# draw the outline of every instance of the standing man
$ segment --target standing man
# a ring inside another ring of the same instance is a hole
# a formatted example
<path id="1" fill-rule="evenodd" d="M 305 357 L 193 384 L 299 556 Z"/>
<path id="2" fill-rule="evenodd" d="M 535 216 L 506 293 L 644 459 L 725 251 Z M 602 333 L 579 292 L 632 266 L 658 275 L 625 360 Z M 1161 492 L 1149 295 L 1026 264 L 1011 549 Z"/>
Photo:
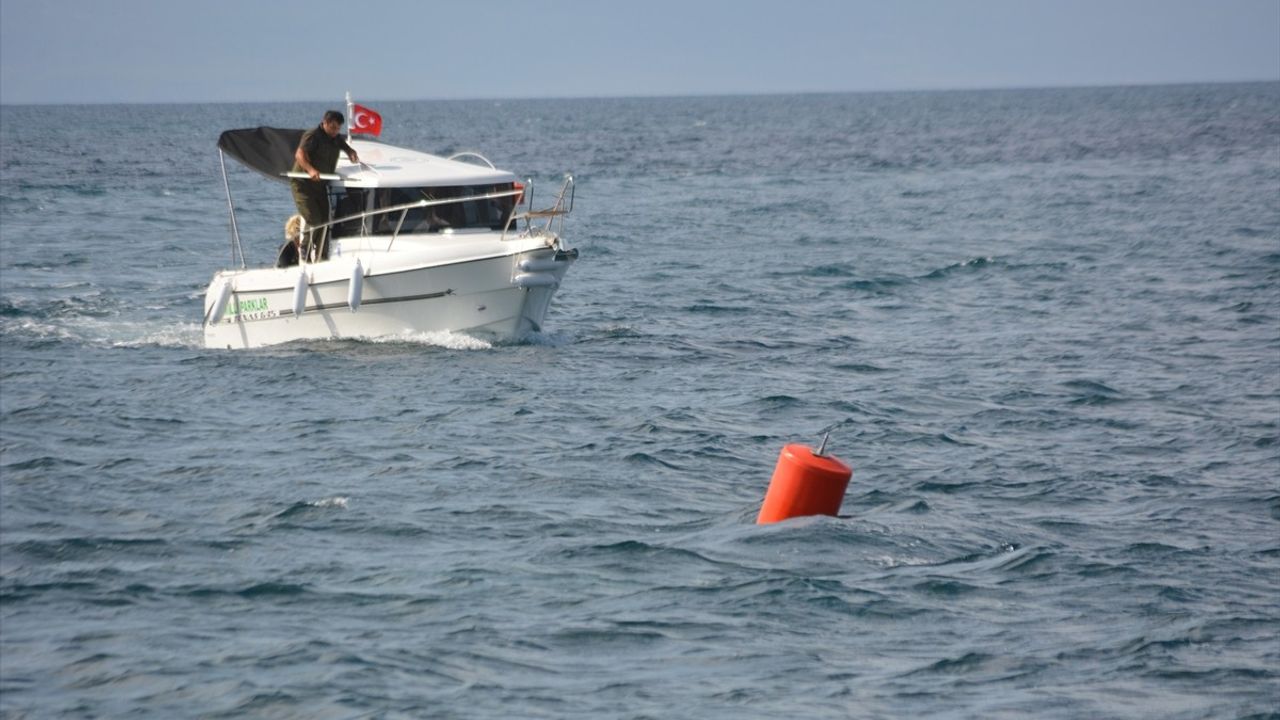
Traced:
<path id="1" fill-rule="evenodd" d="M 354 163 L 358 162 L 358 155 L 339 133 L 345 118 L 340 112 L 329 110 L 325 114 L 320 125 L 304 133 L 295 154 L 294 172 L 305 172 L 310 179 L 291 178 L 292 192 L 298 211 L 306 222 L 309 231 L 303 241 L 300 256 L 312 259 L 328 257 L 327 228 L 315 236 L 309 228 L 327 223 L 330 219 L 327 185 L 320 178 L 321 173 L 330 174 L 335 171 L 340 151 L 345 151 L 349 160 Z"/>

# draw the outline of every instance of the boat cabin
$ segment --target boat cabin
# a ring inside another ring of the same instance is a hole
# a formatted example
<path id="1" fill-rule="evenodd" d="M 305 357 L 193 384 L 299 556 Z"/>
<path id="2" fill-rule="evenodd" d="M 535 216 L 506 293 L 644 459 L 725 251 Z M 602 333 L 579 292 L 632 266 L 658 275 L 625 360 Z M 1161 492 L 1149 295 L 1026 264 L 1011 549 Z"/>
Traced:
<path id="1" fill-rule="evenodd" d="M 363 138 L 347 139 L 359 156 L 360 163 L 351 163 L 343 153 L 333 175 L 326 177 L 333 223 L 327 231 L 330 238 L 370 236 L 507 230 L 523 190 L 512 173 L 498 169 L 481 155 L 465 152 L 446 158 Z M 304 131 L 261 127 L 223 132 L 218 141 L 219 150 L 276 182 L 289 182 L 294 151 Z M 232 205 L 233 246 L 239 248 Z M 284 247 L 278 263 L 289 264 Z M 462 160 L 479 160 L 484 165 Z"/>
<path id="2" fill-rule="evenodd" d="M 366 235 L 415 234 L 477 229 L 503 231 L 516 206 L 516 197 L 512 195 L 491 197 L 495 194 L 515 191 L 514 182 L 477 185 L 390 187 L 365 188 L 334 184 L 330 186 L 330 200 L 334 218 L 333 237 L 338 238 Z M 453 199 L 461 201 L 413 207 L 419 201 L 447 201 Z M 405 208 L 403 215 L 395 208 Z M 482 198 L 468 200 L 461 198 Z"/>

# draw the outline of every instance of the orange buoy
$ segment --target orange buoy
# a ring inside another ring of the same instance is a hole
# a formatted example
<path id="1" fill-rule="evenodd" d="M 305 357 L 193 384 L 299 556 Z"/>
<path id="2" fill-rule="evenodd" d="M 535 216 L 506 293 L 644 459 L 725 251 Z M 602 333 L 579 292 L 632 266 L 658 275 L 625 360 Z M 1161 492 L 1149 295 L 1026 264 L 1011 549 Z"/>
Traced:
<path id="1" fill-rule="evenodd" d="M 850 467 L 833 456 L 824 454 L 826 442 L 826 437 L 816 454 L 807 445 L 789 444 L 782 449 L 756 524 L 766 524 L 801 516 L 818 515 L 837 516 L 852 472 Z"/>

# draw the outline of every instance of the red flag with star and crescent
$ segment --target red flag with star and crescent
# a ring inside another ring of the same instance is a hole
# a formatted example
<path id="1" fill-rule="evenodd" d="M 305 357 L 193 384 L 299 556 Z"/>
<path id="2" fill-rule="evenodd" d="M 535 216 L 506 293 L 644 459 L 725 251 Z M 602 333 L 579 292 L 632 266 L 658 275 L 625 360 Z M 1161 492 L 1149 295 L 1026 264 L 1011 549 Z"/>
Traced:
<path id="1" fill-rule="evenodd" d="M 353 103 L 350 130 L 351 134 L 362 134 L 379 136 L 382 128 L 382 120 L 380 114 L 369 108 Z"/>

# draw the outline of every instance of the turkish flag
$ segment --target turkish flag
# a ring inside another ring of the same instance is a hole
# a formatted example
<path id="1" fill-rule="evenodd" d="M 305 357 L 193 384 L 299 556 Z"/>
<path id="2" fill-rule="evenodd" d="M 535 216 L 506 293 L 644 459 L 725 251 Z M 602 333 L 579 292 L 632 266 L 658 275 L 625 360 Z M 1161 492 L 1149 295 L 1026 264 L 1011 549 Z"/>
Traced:
<path id="1" fill-rule="evenodd" d="M 351 124 L 349 129 L 352 134 L 366 134 L 376 136 L 381 134 L 382 122 L 380 114 L 366 107 L 353 103 Z"/>

